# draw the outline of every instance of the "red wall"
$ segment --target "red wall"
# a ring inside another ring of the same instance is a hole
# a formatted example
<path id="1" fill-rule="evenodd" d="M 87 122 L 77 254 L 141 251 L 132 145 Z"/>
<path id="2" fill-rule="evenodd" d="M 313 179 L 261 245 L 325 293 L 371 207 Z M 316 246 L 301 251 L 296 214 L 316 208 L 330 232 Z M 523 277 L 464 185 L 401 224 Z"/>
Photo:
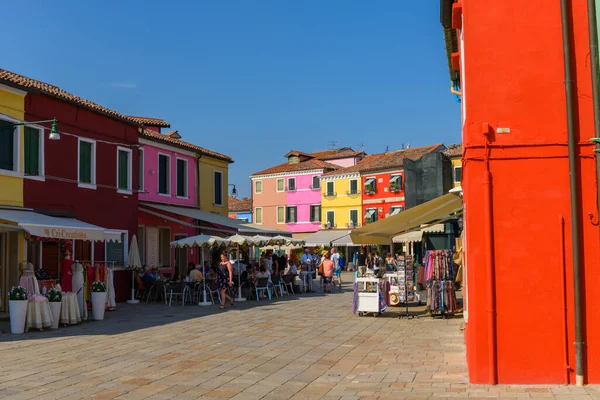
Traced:
<path id="1" fill-rule="evenodd" d="M 116 144 L 96 143 L 96 190 L 79 188 L 77 184 L 78 176 L 78 138 L 62 133 L 59 141 L 50 141 L 46 130 L 45 141 L 45 181 L 24 179 L 24 207 L 76 213 L 76 219 L 110 229 L 127 230 L 130 236 L 137 231 L 138 198 L 136 191 L 131 195 L 118 194 L 116 188 L 117 148 Z M 25 99 L 25 119 L 31 121 L 57 118 L 60 131 L 91 139 L 130 144 L 138 144 L 137 127 L 41 94 L 28 94 Z M 131 281 L 131 273 L 117 272 L 115 276 L 115 287 L 118 302 L 124 300 L 130 295 Z M 104 243 L 95 242 L 95 261 L 103 261 L 105 256 Z M 132 155 L 133 178 L 132 187 L 137 188 L 137 152 L 134 148 Z"/>
<path id="2" fill-rule="evenodd" d="M 464 124 L 463 129 L 463 182 L 465 212 L 468 315 L 466 326 L 467 358 L 471 383 L 491 383 L 489 350 L 488 253 L 495 268 L 495 286 L 498 383 L 560 383 L 567 382 L 566 364 L 571 366 L 567 381 L 574 383 L 574 330 L 571 231 L 563 59 L 560 4 L 543 0 L 506 0 L 499 2 L 463 0 L 464 70 L 462 80 Z M 597 281 L 599 261 L 599 229 L 587 216 L 599 217 L 596 199 L 595 160 L 589 138 L 594 136 L 586 0 L 573 0 L 574 75 L 576 91 L 578 151 L 581 241 L 585 321 L 586 375 L 590 383 L 600 383 L 600 357 L 592 357 L 600 349 L 600 286 Z M 492 253 L 485 245 L 490 236 L 484 222 L 488 210 L 485 196 L 486 158 L 483 123 L 489 123 L 492 131 L 499 127 L 510 127 L 510 133 L 489 135 L 489 162 L 492 182 Z M 559 220 L 565 219 L 564 238 Z"/>
<path id="3" fill-rule="evenodd" d="M 400 171 L 396 171 L 392 172 L 371 174 L 367 174 L 361 177 L 362 181 L 361 185 L 362 189 L 362 216 L 364 224 L 365 213 L 367 209 L 374 208 L 378 209 L 378 220 L 384 219 L 390 212 L 391 207 L 396 206 L 401 206 L 405 208 L 404 191 L 404 173 Z M 398 174 L 402 175 L 402 191 L 394 192 L 389 191 L 389 181 L 391 175 L 398 175 Z M 365 183 L 367 178 L 376 177 L 377 185 L 377 192 L 373 194 L 367 194 L 365 190 Z M 398 200 L 399 196 L 403 199 Z M 378 181 L 382 178 L 382 182 Z"/>

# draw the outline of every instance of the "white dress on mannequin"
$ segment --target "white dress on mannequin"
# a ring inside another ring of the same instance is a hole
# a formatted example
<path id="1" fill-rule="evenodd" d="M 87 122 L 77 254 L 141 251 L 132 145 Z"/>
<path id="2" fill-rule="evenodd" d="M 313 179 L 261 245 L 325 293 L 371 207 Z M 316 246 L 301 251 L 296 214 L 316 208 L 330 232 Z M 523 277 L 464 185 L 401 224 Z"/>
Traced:
<path id="1" fill-rule="evenodd" d="M 112 268 L 107 268 L 106 271 L 106 276 L 107 284 L 106 282 L 107 290 L 107 300 L 106 304 L 109 309 L 114 310 L 116 307 L 115 295 L 114 282 L 114 272 Z"/>
<path id="2" fill-rule="evenodd" d="M 82 319 L 87 319 L 87 306 L 85 301 L 84 276 L 84 270 L 82 264 L 77 261 L 72 265 L 73 276 L 72 277 L 72 285 L 73 293 L 77 293 L 77 300 L 79 305 L 80 313 Z"/>
<path id="3" fill-rule="evenodd" d="M 23 262 L 21 265 L 23 270 L 23 274 L 20 280 L 19 285 L 26 289 L 29 296 L 40 293 L 39 286 L 38 282 L 35 276 L 34 267 L 32 263 L 28 262 Z"/>

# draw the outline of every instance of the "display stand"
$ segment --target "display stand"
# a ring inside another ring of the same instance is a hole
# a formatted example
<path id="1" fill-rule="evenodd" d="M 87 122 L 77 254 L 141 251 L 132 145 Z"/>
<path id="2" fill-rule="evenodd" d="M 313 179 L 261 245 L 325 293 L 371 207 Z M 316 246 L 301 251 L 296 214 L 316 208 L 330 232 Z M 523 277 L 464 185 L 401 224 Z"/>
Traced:
<path id="1" fill-rule="evenodd" d="M 398 265 L 398 282 L 401 296 L 400 299 L 400 303 L 404 303 L 405 307 L 405 313 L 398 316 L 400 318 L 405 318 L 409 319 L 416 318 L 416 316 L 411 315 L 409 311 L 409 302 L 414 300 L 415 296 L 414 285 L 413 257 L 409 255 L 405 256 L 401 256 Z"/>
<path id="2" fill-rule="evenodd" d="M 368 313 L 372 313 L 375 317 L 381 315 L 380 296 L 379 279 L 375 278 L 357 278 L 355 282 L 358 284 L 358 293 L 357 298 L 358 302 L 357 307 L 358 315 L 362 317 Z"/>

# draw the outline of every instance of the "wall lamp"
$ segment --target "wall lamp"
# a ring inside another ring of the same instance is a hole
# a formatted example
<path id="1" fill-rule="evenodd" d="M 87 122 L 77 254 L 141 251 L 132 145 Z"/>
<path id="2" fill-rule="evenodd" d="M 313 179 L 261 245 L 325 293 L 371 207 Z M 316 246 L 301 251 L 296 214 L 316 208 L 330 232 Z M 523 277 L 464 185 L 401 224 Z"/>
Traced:
<path id="1" fill-rule="evenodd" d="M 228 186 L 233 186 L 233 188 L 231 192 L 231 196 L 234 198 L 236 198 L 238 193 L 236 188 L 235 185 L 236 184 L 228 184 Z"/>
<path id="2" fill-rule="evenodd" d="M 36 124 L 47 123 L 52 122 L 51 131 L 49 135 L 49 139 L 52 140 L 60 140 L 60 136 L 57 123 L 57 119 L 55 118 L 50 120 L 34 121 L 28 122 L 30 121 L 23 121 L 19 123 L 15 123 L 11 125 L 16 126 L 23 126 Z"/>

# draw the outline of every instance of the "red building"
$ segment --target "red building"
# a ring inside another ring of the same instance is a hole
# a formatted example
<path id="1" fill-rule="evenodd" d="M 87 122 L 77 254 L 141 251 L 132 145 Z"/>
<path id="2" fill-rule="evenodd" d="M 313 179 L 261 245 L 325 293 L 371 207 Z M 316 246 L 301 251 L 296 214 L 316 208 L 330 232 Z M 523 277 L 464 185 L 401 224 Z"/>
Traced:
<path id="1" fill-rule="evenodd" d="M 462 133 L 463 155 L 462 187 L 464 195 L 465 257 L 465 331 L 470 382 L 476 383 L 600 383 L 600 288 L 597 270 L 600 264 L 598 214 L 598 164 L 590 138 L 599 135 L 593 128 L 598 125 L 598 90 L 593 84 L 592 70 L 597 68 L 597 40 L 595 9 L 589 10 L 585 0 L 565 0 L 550 2 L 542 0 L 460 1 L 442 0 L 441 6 L 453 92 L 461 99 L 463 127 Z"/>
<path id="2" fill-rule="evenodd" d="M 26 92 L 25 101 L 25 120 L 30 121 L 57 119 L 60 132 L 60 140 L 50 140 L 47 135 L 41 136 L 41 142 L 33 144 L 40 155 L 39 167 L 34 171 L 26 171 L 23 190 L 24 207 L 56 216 L 74 218 L 121 234 L 121 242 L 95 242 L 79 240 L 74 241 L 74 259 L 93 262 L 115 261 L 115 287 L 117 300 L 125 300 L 131 287 L 131 274 L 123 270 L 131 235 L 137 231 L 137 214 L 138 206 L 137 185 L 137 148 L 138 140 L 137 123 L 113 111 L 66 92 L 57 87 L 5 71 L 1 80 L 3 84 Z M 61 256 L 57 243 L 44 243 L 35 258 L 56 277 Z"/>
<path id="3" fill-rule="evenodd" d="M 343 171 L 360 171 L 362 182 L 362 206 L 363 224 L 368 224 L 396 214 L 406 209 L 404 163 L 406 159 L 416 160 L 426 154 L 446 150 L 443 144 L 404 149 L 385 153 L 366 155 L 358 164 Z"/>

